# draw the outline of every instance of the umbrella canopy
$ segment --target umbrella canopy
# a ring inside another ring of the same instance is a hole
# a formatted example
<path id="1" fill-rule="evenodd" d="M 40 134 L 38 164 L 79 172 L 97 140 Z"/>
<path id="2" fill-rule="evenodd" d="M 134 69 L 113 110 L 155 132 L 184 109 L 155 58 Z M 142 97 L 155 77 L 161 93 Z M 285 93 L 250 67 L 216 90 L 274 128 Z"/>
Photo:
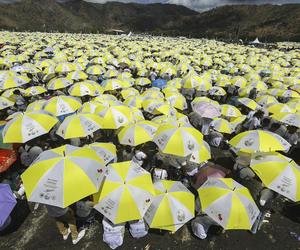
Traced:
<path id="1" fill-rule="evenodd" d="M 244 97 L 246 98 L 239 98 L 238 101 L 243 105 L 247 107 L 252 110 L 256 110 L 256 109 L 260 108 L 260 104 L 259 106 L 254 100 Z"/>
<path id="2" fill-rule="evenodd" d="M 152 140 L 156 131 L 158 127 L 158 125 L 153 122 L 149 121 L 137 121 L 139 122 L 129 124 L 122 128 L 118 134 L 118 137 L 120 144 L 134 146 L 136 146 Z"/>
<path id="3" fill-rule="evenodd" d="M 106 178 L 98 194 L 93 197 L 97 204 L 94 208 L 97 210 L 115 224 L 117 224 L 128 221 L 142 219 L 152 201 L 154 196 L 154 190 L 150 174 L 145 170 L 132 161 L 125 162 L 121 162 L 108 165 Z"/>
<path id="4" fill-rule="evenodd" d="M 211 218 L 225 229 L 241 229 L 250 230 L 255 221 L 259 214 L 259 211 L 248 189 L 237 182 L 230 178 L 209 178 L 198 190 L 201 206 L 202 211 L 206 213 Z"/>
<path id="5" fill-rule="evenodd" d="M 41 94 L 47 92 L 47 89 L 41 86 L 33 86 L 31 87 L 30 87 L 26 89 L 25 90 L 25 95 L 28 96 L 33 96 Z"/>
<path id="6" fill-rule="evenodd" d="M 58 121 L 58 119 L 52 116 L 48 113 L 44 111 L 33 111 L 31 112 L 19 113 L 11 120 L 6 124 L 2 132 L 3 138 L 3 143 L 24 143 L 35 138 L 45 134 L 49 132 L 52 128 Z"/>
<path id="7" fill-rule="evenodd" d="M 29 82 L 31 80 L 27 77 L 22 75 L 20 75 L 11 71 L 9 71 L 2 73 L 1 71 L 0 76 L 0 89 L 2 90 L 19 87 Z"/>
<path id="8" fill-rule="evenodd" d="M 47 88 L 50 90 L 56 90 L 65 88 L 73 84 L 73 81 L 71 79 L 65 78 L 56 78 L 51 80 L 50 80 L 47 85 Z"/>
<path id="9" fill-rule="evenodd" d="M 83 82 L 78 82 L 74 84 L 70 87 L 68 91 L 70 95 L 75 96 L 95 96 L 99 95 L 104 92 L 104 91 L 101 86 L 97 84 L 98 83 L 93 84 L 87 81 L 81 81 Z"/>
<path id="10" fill-rule="evenodd" d="M 216 105 L 212 103 L 203 102 L 199 102 L 192 105 L 192 107 L 193 111 L 200 115 L 201 117 L 208 118 L 215 118 L 221 116 L 221 112 L 219 107 Z"/>
<path id="11" fill-rule="evenodd" d="M 188 159 L 189 161 L 193 163 L 200 164 L 210 159 L 211 159 L 211 152 L 210 147 L 207 142 L 203 141 L 203 143 L 200 147 L 200 149 L 193 152 Z"/>
<path id="12" fill-rule="evenodd" d="M 276 120 L 291 126 L 294 126 L 300 128 L 300 114 L 298 113 L 289 113 L 283 112 L 285 113 L 276 113 L 273 115 L 271 117 Z"/>
<path id="13" fill-rule="evenodd" d="M 57 134 L 63 138 L 66 139 L 82 137 L 85 137 L 102 128 L 103 120 L 102 118 L 94 114 L 80 113 L 72 115 L 71 115 L 65 118 L 64 120 L 57 130 L 56 134 Z"/>
<path id="14" fill-rule="evenodd" d="M 280 136 L 276 134 L 269 131 L 257 130 L 251 130 L 239 134 L 232 138 L 229 142 L 231 145 L 240 150 L 246 152 L 265 152 L 284 151 L 289 150 L 289 149 L 291 145 L 284 139 Z"/>
<path id="15" fill-rule="evenodd" d="M 56 116 L 59 116 L 68 114 L 73 113 L 81 107 L 81 102 L 77 99 L 73 97 L 69 96 L 57 96 L 52 98 L 45 103 L 44 110 L 45 110 L 51 113 Z"/>
<path id="16" fill-rule="evenodd" d="M 11 99 L 5 98 L 7 97 L 0 96 L 0 110 L 2 110 L 12 106 L 16 103 L 15 102 L 10 100 Z"/>
<path id="17" fill-rule="evenodd" d="M 15 206 L 17 202 L 9 185 L 10 184 L 0 184 L 0 227 L 3 226 L 11 212 Z"/>
<path id="18" fill-rule="evenodd" d="M 224 104 L 222 105 L 221 106 L 221 114 L 226 117 L 240 117 L 242 115 L 239 109 L 234 106 L 228 104 Z"/>
<path id="19" fill-rule="evenodd" d="M 189 155 L 200 148 L 203 142 L 203 135 L 196 129 L 190 125 L 184 124 L 183 125 L 177 124 L 167 124 L 159 127 L 153 139 L 159 148 L 163 153 L 185 157 L 185 156 Z"/>
<path id="20" fill-rule="evenodd" d="M 104 177 L 105 168 L 104 163 L 92 149 L 75 147 L 70 145 L 65 145 L 60 147 L 42 152 L 39 156 L 33 163 L 21 176 L 25 189 L 27 198 L 29 201 L 42 203 L 60 207 L 66 207 L 81 199 L 98 191 Z"/>
<path id="21" fill-rule="evenodd" d="M 167 85 L 167 81 L 163 79 L 159 78 L 160 79 L 156 79 L 156 80 L 152 82 L 152 87 L 156 87 L 162 89 Z"/>
<path id="22" fill-rule="evenodd" d="M 110 143 L 96 143 L 98 142 L 87 145 L 87 147 L 88 147 L 94 150 L 97 154 L 104 162 L 106 164 L 111 163 L 109 162 L 113 161 L 117 160 L 117 156 L 116 147 L 114 144 Z"/>
<path id="23" fill-rule="evenodd" d="M 195 200 L 194 196 L 181 182 L 168 180 L 163 180 L 154 183 L 155 192 L 156 196 L 151 204 L 144 217 L 148 225 L 152 228 L 156 228 L 170 231 L 175 232 L 194 217 L 195 204 Z"/>
<path id="24" fill-rule="evenodd" d="M 252 156 L 250 166 L 253 170 L 267 187 L 284 196 L 290 199 L 295 202 L 300 201 L 300 168 L 295 162 L 288 158 L 278 153 L 257 153 Z"/>
<path id="25" fill-rule="evenodd" d="M 221 133 L 223 133 L 230 134 L 234 132 L 234 128 L 231 123 L 224 119 L 220 118 L 216 118 L 211 122 L 210 126 L 215 130 Z"/>
<path id="26" fill-rule="evenodd" d="M 129 108 L 125 106 L 110 106 L 108 107 L 103 109 L 102 107 L 96 109 L 96 113 L 103 117 L 103 128 L 108 129 L 117 129 L 127 124 L 131 121 L 133 117 L 130 108 Z"/>

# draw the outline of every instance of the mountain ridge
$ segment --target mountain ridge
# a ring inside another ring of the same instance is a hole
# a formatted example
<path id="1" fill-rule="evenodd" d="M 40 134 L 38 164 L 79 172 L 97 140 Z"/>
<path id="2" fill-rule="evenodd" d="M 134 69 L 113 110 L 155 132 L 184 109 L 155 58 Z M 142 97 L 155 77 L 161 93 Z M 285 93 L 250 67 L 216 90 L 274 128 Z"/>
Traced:
<path id="1" fill-rule="evenodd" d="M 12 4 L 0 4 L 0 28 L 5 30 L 28 31 L 46 31 L 98 33 L 106 32 L 112 29 L 121 29 L 127 32 L 132 31 L 138 33 L 150 33 L 156 35 L 160 34 L 172 36 L 186 36 L 198 38 L 202 37 L 224 39 L 252 39 L 259 36 L 262 40 L 271 41 L 281 41 L 285 40 L 300 41 L 300 4 L 270 5 L 241 5 L 223 6 L 204 12 L 200 13 L 183 6 L 170 4 L 146 4 L 111 2 L 103 4 L 93 3 L 80 0 L 59 1 L 57 0 L 23 0 Z"/>

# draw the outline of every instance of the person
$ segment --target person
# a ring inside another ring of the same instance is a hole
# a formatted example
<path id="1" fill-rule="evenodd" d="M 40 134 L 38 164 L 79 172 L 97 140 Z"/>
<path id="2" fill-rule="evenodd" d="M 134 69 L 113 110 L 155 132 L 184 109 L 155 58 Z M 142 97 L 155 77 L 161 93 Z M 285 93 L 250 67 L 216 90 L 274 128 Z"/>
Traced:
<path id="1" fill-rule="evenodd" d="M 270 217 L 271 213 L 270 210 L 272 206 L 272 202 L 276 197 L 276 193 L 273 191 L 267 188 L 263 188 L 260 192 L 259 197 L 260 212 L 252 227 L 250 231 L 252 234 L 256 234 L 260 229 L 264 221 L 265 217 Z"/>
<path id="2" fill-rule="evenodd" d="M 62 208 L 50 205 L 46 205 L 46 208 L 50 216 L 55 219 L 57 228 L 62 235 L 64 240 L 67 240 L 69 235 L 71 234 L 72 239 L 72 243 L 75 245 L 76 244 L 83 238 L 85 234 L 85 230 L 84 229 L 79 232 L 78 232 L 76 224 L 76 221 L 73 210 L 70 207 Z M 68 225 L 68 227 L 65 226 Z"/>
<path id="3" fill-rule="evenodd" d="M 205 239 L 207 236 L 208 231 L 210 227 L 214 225 L 218 226 L 220 224 L 218 224 L 212 219 L 207 215 L 205 214 L 203 215 L 199 215 L 194 219 L 193 219 L 191 223 L 192 231 L 194 235 L 201 239 Z"/>
<path id="4" fill-rule="evenodd" d="M 117 224 L 113 224 L 108 218 L 104 217 L 102 221 L 103 229 L 103 241 L 108 244 L 111 249 L 115 249 L 123 244 L 125 229 L 125 223 Z"/>
<path id="5" fill-rule="evenodd" d="M 134 155 L 134 153 L 132 147 L 128 145 L 126 145 L 122 151 L 121 157 L 122 161 L 128 161 L 132 160 L 132 159 Z"/>
<path id="6" fill-rule="evenodd" d="M 156 181 L 164 180 L 168 178 L 168 173 L 166 169 L 165 169 L 163 165 L 163 161 L 161 160 L 156 160 L 155 167 L 151 170 L 152 174 L 153 182 L 158 182 Z"/>
<path id="7" fill-rule="evenodd" d="M 250 92 L 249 93 L 249 98 L 253 100 L 255 100 L 257 97 L 257 89 L 256 88 L 252 88 Z"/>
<path id="8" fill-rule="evenodd" d="M 129 231 L 133 238 L 137 238 L 135 239 L 141 238 L 147 235 L 148 233 L 148 226 L 143 219 L 139 219 L 141 220 L 130 221 L 129 224 Z"/>
<path id="9" fill-rule="evenodd" d="M 210 146 L 217 147 L 217 148 L 221 146 L 224 138 L 223 134 L 214 129 L 214 126 L 211 125 L 209 130 L 209 134 L 207 135 L 208 139 L 208 144 L 209 142 Z"/>
<path id="10" fill-rule="evenodd" d="M 82 229 L 89 226 L 88 225 L 93 221 L 94 217 L 93 212 L 92 214 L 94 203 L 88 199 L 90 198 L 88 197 L 76 202 L 76 213 L 77 225 L 79 229 Z"/>
<path id="11" fill-rule="evenodd" d="M 43 150 L 40 146 L 36 145 L 32 146 L 34 144 L 32 143 L 28 143 L 19 148 L 20 158 L 21 164 L 26 167 L 29 167 L 33 162 L 43 151 Z"/>
<path id="12" fill-rule="evenodd" d="M 263 112 L 259 111 L 258 110 L 250 120 L 249 118 L 249 122 L 248 129 L 251 130 L 255 130 L 260 128 L 261 126 L 261 121 L 263 117 Z"/>
<path id="13" fill-rule="evenodd" d="M 136 163 L 137 163 L 141 168 L 143 164 L 145 159 L 147 158 L 147 156 L 143 151 L 139 150 L 135 150 L 134 153 L 134 157 L 133 155 L 132 161 Z"/>
<path id="14" fill-rule="evenodd" d="M 281 125 L 280 123 L 274 122 L 270 125 L 270 127 L 269 131 L 277 134 L 281 136 L 282 137 L 284 136 L 287 130 L 285 127 L 286 126 Z"/>
<path id="15" fill-rule="evenodd" d="M 240 151 L 237 154 L 236 162 L 234 166 L 234 171 L 235 169 L 238 173 L 238 174 L 241 179 L 250 179 L 255 177 L 255 174 L 250 168 L 251 155 L 252 154 Z"/>
<path id="16" fill-rule="evenodd" d="M 70 144 L 73 146 L 80 147 L 81 145 L 81 139 L 79 138 L 71 138 L 70 140 Z"/>
<path id="17" fill-rule="evenodd" d="M 151 81 L 151 82 L 155 81 L 158 75 L 157 75 L 156 71 L 152 68 L 150 68 L 149 78 Z"/>
<path id="18" fill-rule="evenodd" d="M 283 138 L 287 140 L 292 146 L 296 146 L 298 144 L 299 138 L 297 134 L 298 128 L 294 126 L 288 126 L 287 129 L 286 133 L 283 136 Z"/>
<path id="19" fill-rule="evenodd" d="M 19 111 L 23 111 L 25 110 L 27 106 L 27 102 L 26 101 L 22 95 L 21 91 L 19 89 L 15 89 L 13 92 L 14 95 L 16 95 L 15 100 L 15 102 L 17 106 L 17 110 Z"/>
<path id="20" fill-rule="evenodd" d="M 209 131 L 210 125 L 212 121 L 212 119 L 210 118 L 201 117 L 201 119 L 199 121 L 199 125 L 201 128 L 201 132 L 204 136 L 209 134 Z"/>

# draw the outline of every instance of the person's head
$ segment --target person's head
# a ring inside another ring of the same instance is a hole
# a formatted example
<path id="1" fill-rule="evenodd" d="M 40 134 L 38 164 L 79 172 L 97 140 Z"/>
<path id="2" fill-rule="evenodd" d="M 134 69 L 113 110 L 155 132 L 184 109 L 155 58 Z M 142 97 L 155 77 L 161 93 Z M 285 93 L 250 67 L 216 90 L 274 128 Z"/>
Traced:
<path id="1" fill-rule="evenodd" d="M 262 121 L 262 125 L 264 128 L 269 127 L 270 123 L 270 119 L 268 118 L 264 118 Z"/>
<path id="2" fill-rule="evenodd" d="M 274 132 L 275 131 L 279 129 L 281 125 L 278 123 L 273 123 L 270 128 L 270 131 Z"/>
<path id="3" fill-rule="evenodd" d="M 132 152 L 132 147 L 128 145 L 126 145 L 125 148 L 125 152 L 130 153 Z"/>
<path id="4" fill-rule="evenodd" d="M 295 134 L 297 132 L 298 128 L 294 126 L 289 126 L 288 125 L 287 130 L 290 134 Z"/>
<path id="5" fill-rule="evenodd" d="M 157 168 L 162 168 L 163 164 L 163 161 L 161 160 L 156 160 L 156 163 L 155 164 Z"/>
<path id="6" fill-rule="evenodd" d="M 13 92 L 14 95 L 21 95 L 21 91 L 19 89 L 15 89 Z"/>
<path id="7" fill-rule="evenodd" d="M 260 110 L 259 110 L 253 115 L 259 119 L 262 119 L 264 115 L 264 113 Z"/>

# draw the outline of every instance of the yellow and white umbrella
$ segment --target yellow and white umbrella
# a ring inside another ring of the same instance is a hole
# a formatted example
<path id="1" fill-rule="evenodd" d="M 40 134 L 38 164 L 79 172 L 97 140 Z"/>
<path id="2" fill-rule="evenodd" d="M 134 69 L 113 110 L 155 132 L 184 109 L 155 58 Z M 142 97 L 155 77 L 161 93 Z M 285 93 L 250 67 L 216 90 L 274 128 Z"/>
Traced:
<path id="1" fill-rule="evenodd" d="M 151 84 L 151 81 L 147 78 L 143 77 L 139 77 L 141 78 L 138 78 L 135 80 L 135 84 L 141 86 L 145 86 Z"/>
<path id="2" fill-rule="evenodd" d="M 79 113 L 78 114 L 74 114 L 67 117 L 64 120 L 57 130 L 56 134 L 57 134 L 63 138 L 66 139 L 82 137 L 85 137 L 102 128 L 103 120 L 101 117 L 95 114 Z"/>
<path id="3" fill-rule="evenodd" d="M 256 97 L 256 102 L 261 105 L 264 106 L 265 106 L 278 103 L 278 101 L 274 96 L 268 95 L 263 95 L 261 96 L 257 98 Z"/>
<path id="4" fill-rule="evenodd" d="M 4 72 L 6 73 L 0 72 L 0 89 L 2 90 L 19 87 L 29 82 L 31 80 L 26 76 L 20 75 L 16 73 L 12 73 L 12 71 L 6 71 Z"/>
<path id="5" fill-rule="evenodd" d="M 24 90 L 26 96 L 33 96 L 41 94 L 47 92 L 47 89 L 41 86 L 34 86 L 30 87 L 26 89 L 25 88 L 25 92 Z"/>
<path id="6" fill-rule="evenodd" d="M 3 140 L 4 143 L 24 143 L 37 137 L 45 134 L 49 132 L 54 125 L 58 122 L 57 118 L 52 116 L 48 113 L 44 111 L 33 111 L 31 112 L 20 113 L 7 123 L 4 128 L 2 132 Z"/>
<path id="7" fill-rule="evenodd" d="M 150 173 L 145 170 L 132 161 L 125 162 L 121 162 L 108 165 L 106 177 L 104 182 L 99 192 L 94 197 L 94 201 L 99 203 L 93 207 L 115 224 L 118 224 L 124 222 L 141 219 L 144 215 L 152 202 L 154 195 L 154 190 Z"/>
<path id="8" fill-rule="evenodd" d="M 221 114 L 226 117 L 238 117 L 242 115 L 239 109 L 234 106 L 228 104 L 224 104 L 220 106 L 221 108 Z"/>
<path id="9" fill-rule="evenodd" d="M 106 129 L 117 129 L 128 124 L 131 120 L 132 122 L 133 116 L 131 110 L 131 109 L 125 106 L 110 106 L 108 107 L 103 109 L 102 107 L 100 110 L 98 107 L 96 110 L 96 113 L 103 117 L 103 128 Z M 99 112 L 98 113 L 98 109 L 99 109 Z"/>
<path id="10" fill-rule="evenodd" d="M 84 71 L 78 70 L 77 71 L 69 72 L 67 76 L 68 79 L 74 80 L 76 81 L 81 80 L 85 80 L 89 77 L 88 76 Z"/>
<path id="11" fill-rule="evenodd" d="M 293 109 L 286 104 L 280 103 L 276 103 L 278 104 L 275 104 L 268 106 L 267 110 L 271 113 L 274 114 L 283 113 L 281 112 L 288 113 L 286 112 L 291 113 L 295 113 L 295 111 L 297 110 Z"/>
<path id="12" fill-rule="evenodd" d="M 214 118 L 210 125 L 213 129 L 221 133 L 232 134 L 234 132 L 234 128 L 230 122 L 224 119 L 220 118 Z"/>
<path id="13" fill-rule="evenodd" d="M 181 182 L 177 181 L 166 180 L 162 180 L 154 183 L 155 192 L 156 196 L 151 204 L 144 217 L 148 225 L 152 228 L 167 230 L 175 232 L 194 217 L 195 203 L 195 197 Z"/>
<path id="14" fill-rule="evenodd" d="M 100 75 L 104 73 L 105 73 L 105 69 L 102 66 L 98 65 L 91 65 L 93 66 L 89 66 L 86 70 L 86 74 L 87 73 L 91 75 Z"/>
<path id="15" fill-rule="evenodd" d="M 135 123 L 131 123 L 122 128 L 118 134 L 118 137 L 120 144 L 126 145 L 135 146 L 142 144 L 149 141 L 152 141 L 155 133 L 158 127 L 158 125 L 153 122 L 149 121 L 139 121 Z"/>
<path id="16" fill-rule="evenodd" d="M 183 110 L 187 109 L 187 103 L 185 98 L 182 94 L 174 92 L 170 92 L 165 94 L 167 102 L 168 100 L 172 106 L 173 107 L 179 109 L 179 110 Z"/>
<path id="17" fill-rule="evenodd" d="M 65 88 L 73 84 L 73 81 L 71 79 L 65 78 L 55 78 L 51 80 L 50 80 L 48 84 L 47 83 L 47 88 L 50 90 L 56 90 Z"/>
<path id="18" fill-rule="evenodd" d="M 139 91 L 136 89 L 131 87 L 129 88 L 123 89 L 121 92 L 121 94 L 124 100 L 125 98 L 125 101 L 128 97 L 133 96 L 139 95 Z"/>
<path id="19" fill-rule="evenodd" d="M 124 104 L 130 107 L 142 108 L 142 106 L 143 100 L 141 96 L 137 95 L 133 95 L 128 97 L 124 100 Z"/>
<path id="20" fill-rule="evenodd" d="M 1 96 L 0 97 L 0 110 L 6 109 L 7 108 L 13 106 L 15 102 L 5 97 Z"/>
<path id="21" fill-rule="evenodd" d="M 90 102 L 85 102 L 78 111 L 78 112 L 83 113 L 90 113 L 92 114 L 96 112 L 96 109 L 103 106 L 103 104 L 99 102 L 95 101 L 88 101 Z"/>
<path id="22" fill-rule="evenodd" d="M 94 151 L 88 148 L 81 148 L 68 145 L 42 152 L 39 156 L 33 163 L 21 176 L 26 192 L 27 199 L 32 202 L 36 202 L 64 208 L 76 202 L 81 199 L 90 195 L 98 191 L 104 177 L 105 167 L 103 162 Z"/>
<path id="23" fill-rule="evenodd" d="M 175 123 L 175 124 L 179 123 L 186 124 L 190 124 L 188 117 L 178 112 L 174 113 L 176 114 L 163 115 L 154 117 L 152 120 L 154 122 L 161 125 L 169 123 Z"/>
<path id="24" fill-rule="evenodd" d="M 191 89 L 196 88 L 201 85 L 201 84 L 205 86 L 206 85 L 205 80 L 206 82 L 206 79 L 199 77 L 201 76 L 195 75 L 188 75 L 187 77 L 183 78 L 182 83 L 182 88 Z"/>
<path id="25" fill-rule="evenodd" d="M 198 190 L 201 206 L 202 211 L 205 213 L 225 229 L 241 229 L 250 230 L 252 227 L 260 212 L 253 199 L 248 189 L 240 184 L 234 180 L 230 178 L 209 178 Z"/>
<path id="26" fill-rule="evenodd" d="M 238 101 L 245 106 L 252 110 L 256 110 L 256 109 L 260 108 L 260 104 L 259 106 L 254 100 L 244 97 L 246 98 L 239 98 Z"/>
<path id="27" fill-rule="evenodd" d="M 250 166 L 253 170 L 267 187 L 284 196 L 296 202 L 300 200 L 300 168 L 295 162 L 288 158 L 284 156 L 277 153 L 267 154 L 263 154 L 259 153 L 252 156 L 252 157 Z"/>
<path id="28" fill-rule="evenodd" d="M 75 65 L 69 62 L 63 62 L 59 63 L 57 66 L 56 64 L 55 71 L 56 72 L 61 73 L 65 73 L 70 72 L 74 70 L 75 70 Z"/>
<path id="29" fill-rule="evenodd" d="M 270 117 L 276 120 L 291 126 L 294 126 L 300 128 L 300 114 L 298 113 L 277 113 L 273 115 Z"/>
<path id="30" fill-rule="evenodd" d="M 43 110 L 43 108 L 45 104 L 47 101 L 48 100 L 43 100 L 43 99 L 41 100 L 37 100 L 29 104 L 26 109 L 26 112 L 32 111 L 36 111 Z"/>
<path id="31" fill-rule="evenodd" d="M 153 140 L 157 145 L 162 152 L 168 154 L 180 156 L 184 157 L 192 153 L 197 150 L 199 150 L 203 142 L 203 135 L 196 129 L 190 125 L 184 124 L 183 125 L 177 124 L 167 124 L 159 127 L 153 139 Z"/>
<path id="32" fill-rule="evenodd" d="M 124 87 L 125 87 L 124 82 L 122 80 L 113 78 L 111 79 L 106 80 L 101 83 L 102 87 L 107 91 L 113 90 L 120 89 Z M 129 86 L 128 86 L 126 87 L 131 87 Z"/>
<path id="33" fill-rule="evenodd" d="M 210 147 L 206 141 L 203 141 L 203 144 L 201 145 L 199 150 L 194 151 L 188 159 L 191 162 L 198 164 L 200 164 L 210 159 L 211 159 L 211 152 Z"/>
<path id="34" fill-rule="evenodd" d="M 78 82 L 72 85 L 68 91 L 70 95 L 75 96 L 96 96 L 102 94 L 104 91 L 100 85 L 92 84 L 91 82 L 85 81 L 81 81 L 83 82 Z"/>
<path id="35" fill-rule="evenodd" d="M 117 159 L 117 152 L 116 147 L 114 144 L 110 143 L 100 143 L 96 142 L 88 145 L 86 146 L 94 150 L 100 158 L 104 161 L 105 165 L 106 165 L 113 161 L 115 162 Z"/>
<path id="36" fill-rule="evenodd" d="M 269 131 L 259 130 L 250 130 L 239 134 L 232 138 L 229 142 L 232 146 L 244 152 L 265 152 L 284 151 L 289 150 L 290 146 L 291 146 L 287 141 L 277 134 Z"/>
<path id="37" fill-rule="evenodd" d="M 44 110 L 45 110 L 51 113 L 56 116 L 59 116 L 72 113 L 79 109 L 81 106 L 81 102 L 77 99 L 73 97 L 69 96 L 57 96 L 50 99 L 45 103 Z"/>

